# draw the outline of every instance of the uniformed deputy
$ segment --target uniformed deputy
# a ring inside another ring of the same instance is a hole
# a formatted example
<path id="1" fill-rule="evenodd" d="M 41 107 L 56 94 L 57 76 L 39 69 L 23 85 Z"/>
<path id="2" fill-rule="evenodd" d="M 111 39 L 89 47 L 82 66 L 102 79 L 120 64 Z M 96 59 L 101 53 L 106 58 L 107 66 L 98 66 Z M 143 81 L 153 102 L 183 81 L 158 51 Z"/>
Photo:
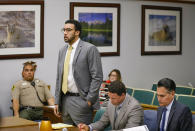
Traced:
<path id="1" fill-rule="evenodd" d="M 50 105 L 54 105 L 54 98 L 51 94 L 49 90 L 47 85 L 42 81 L 38 79 L 34 79 L 34 74 L 36 70 L 36 63 L 31 61 L 29 61 L 22 64 L 24 65 L 22 73 L 23 79 L 15 83 L 12 88 L 12 94 L 13 104 L 14 116 L 19 117 L 21 117 L 30 120 L 41 120 L 43 116 L 43 111 L 41 107 L 44 106 L 45 102 L 46 102 Z"/>

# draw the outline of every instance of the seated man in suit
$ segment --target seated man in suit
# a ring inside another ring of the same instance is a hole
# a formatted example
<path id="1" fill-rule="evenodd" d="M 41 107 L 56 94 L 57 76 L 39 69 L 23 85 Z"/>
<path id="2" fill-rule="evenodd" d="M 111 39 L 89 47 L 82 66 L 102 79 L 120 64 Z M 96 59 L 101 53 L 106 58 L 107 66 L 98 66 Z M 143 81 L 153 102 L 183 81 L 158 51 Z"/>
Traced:
<path id="1" fill-rule="evenodd" d="M 23 80 L 20 80 L 15 83 L 12 88 L 12 92 L 13 106 L 14 116 L 19 117 L 21 117 L 30 120 L 41 120 L 43 115 L 43 109 L 40 107 L 44 106 L 45 102 L 46 102 L 50 105 L 54 105 L 54 98 L 51 94 L 49 90 L 47 85 L 42 81 L 34 78 L 34 74 L 37 66 L 35 62 L 29 61 L 24 63 L 22 74 L 23 78 Z"/>
<path id="2" fill-rule="evenodd" d="M 158 108 L 157 115 L 157 130 L 160 131 L 192 131 L 192 114 L 190 110 L 187 106 L 180 103 L 175 100 L 174 97 L 175 93 L 176 85 L 174 81 L 168 78 L 164 78 L 159 81 L 157 85 L 157 96 L 159 103 L 160 107 Z"/>
<path id="3" fill-rule="evenodd" d="M 103 130 L 107 125 L 111 124 L 112 131 L 113 130 L 117 130 L 121 129 L 134 127 L 139 126 L 143 124 L 143 111 L 138 101 L 131 96 L 130 97 L 127 93 L 126 95 L 126 90 L 125 86 L 122 82 L 118 81 L 113 81 L 108 88 L 109 92 L 108 93 L 110 100 L 108 104 L 108 106 L 105 112 L 102 116 L 100 120 L 96 122 L 89 125 L 88 125 L 81 123 L 78 125 L 79 129 L 84 131 L 95 130 Z"/>

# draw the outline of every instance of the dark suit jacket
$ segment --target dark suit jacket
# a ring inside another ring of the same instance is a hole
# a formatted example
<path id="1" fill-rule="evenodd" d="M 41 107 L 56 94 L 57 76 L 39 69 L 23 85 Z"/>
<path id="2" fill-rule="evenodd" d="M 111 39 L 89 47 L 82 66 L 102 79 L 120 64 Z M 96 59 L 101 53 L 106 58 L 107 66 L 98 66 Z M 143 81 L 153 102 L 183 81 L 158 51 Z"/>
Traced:
<path id="1" fill-rule="evenodd" d="M 81 95 L 81 97 L 87 101 L 89 101 L 93 104 L 95 104 L 96 103 L 98 99 L 99 89 L 102 82 L 103 77 L 101 61 L 100 55 L 96 47 L 96 46 L 93 45 L 87 42 L 80 40 L 76 49 L 75 55 L 74 56 L 72 68 L 73 68 L 73 73 L 74 79 L 80 95 Z M 69 45 L 65 45 L 59 52 L 58 60 L 57 75 L 56 85 L 55 96 L 55 103 L 59 105 L 59 107 L 61 106 L 61 102 L 62 90 L 61 92 L 62 82 L 63 70 L 65 57 L 68 46 Z"/>
<path id="2" fill-rule="evenodd" d="M 172 105 L 170 113 L 168 118 L 167 129 L 166 131 L 192 131 L 192 114 L 190 110 L 187 106 L 180 103 L 175 100 L 174 100 Z M 157 113 L 157 131 L 161 130 L 160 129 L 160 122 L 161 120 L 163 107 L 159 107 Z"/>

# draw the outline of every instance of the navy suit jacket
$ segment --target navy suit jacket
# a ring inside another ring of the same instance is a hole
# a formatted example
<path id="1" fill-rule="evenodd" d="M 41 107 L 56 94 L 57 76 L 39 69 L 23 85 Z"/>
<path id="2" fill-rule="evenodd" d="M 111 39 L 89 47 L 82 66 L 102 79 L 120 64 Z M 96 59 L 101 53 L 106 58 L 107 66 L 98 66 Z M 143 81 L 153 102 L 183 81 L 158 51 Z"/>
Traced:
<path id="1" fill-rule="evenodd" d="M 180 103 L 175 100 L 174 100 L 172 105 L 170 113 L 168 118 L 167 129 L 166 131 L 192 131 L 192 114 L 189 108 L 185 105 Z M 163 107 L 159 107 L 157 113 L 157 131 L 160 131 L 160 122 L 161 120 Z"/>

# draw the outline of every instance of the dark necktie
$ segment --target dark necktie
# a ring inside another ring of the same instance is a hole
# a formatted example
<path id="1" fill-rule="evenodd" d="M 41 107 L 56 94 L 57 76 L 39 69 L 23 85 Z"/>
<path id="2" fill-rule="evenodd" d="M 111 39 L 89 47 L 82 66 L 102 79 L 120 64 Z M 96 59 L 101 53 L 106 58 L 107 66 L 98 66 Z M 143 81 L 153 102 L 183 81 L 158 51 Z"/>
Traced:
<path id="1" fill-rule="evenodd" d="M 119 106 L 115 107 L 114 122 L 114 127 L 115 125 L 115 123 L 118 116 L 119 111 L 121 107 L 122 106 Z"/>
<path id="2" fill-rule="evenodd" d="M 115 122 L 115 121 L 117 117 L 118 113 L 117 115 L 117 107 L 115 107 L 115 111 L 114 118 L 114 124 Z"/>
<path id="3" fill-rule="evenodd" d="M 161 126 L 160 131 L 164 131 L 165 122 L 166 116 L 166 114 L 167 108 L 165 108 L 167 107 L 163 108 L 163 113 Z"/>

